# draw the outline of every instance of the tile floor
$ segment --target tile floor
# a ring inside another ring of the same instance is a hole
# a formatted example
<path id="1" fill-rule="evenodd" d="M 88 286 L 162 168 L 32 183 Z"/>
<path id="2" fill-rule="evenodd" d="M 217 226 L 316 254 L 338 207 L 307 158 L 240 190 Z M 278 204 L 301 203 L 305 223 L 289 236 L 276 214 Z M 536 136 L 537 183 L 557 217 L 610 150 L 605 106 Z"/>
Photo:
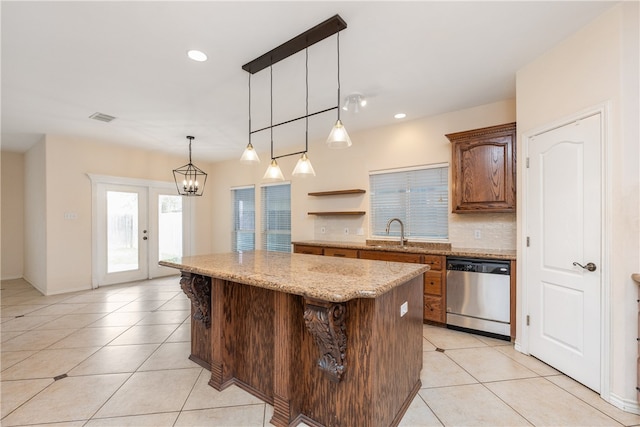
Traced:
<path id="1" fill-rule="evenodd" d="M 75 293 L 44 297 L 23 280 L 3 281 L 1 291 L 1 425 L 6 426 L 31 425 L 66 426 L 268 426 L 273 408 L 234 386 L 220 393 L 207 385 L 210 373 L 188 359 L 190 334 L 189 301 L 180 290 L 177 276 Z M 401 426 L 588 426 L 640 426 L 640 416 L 623 412 L 605 402 L 596 394 L 537 360 L 516 352 L 511 343 L 424 325 L 422 387 L 402 421 Z"/>

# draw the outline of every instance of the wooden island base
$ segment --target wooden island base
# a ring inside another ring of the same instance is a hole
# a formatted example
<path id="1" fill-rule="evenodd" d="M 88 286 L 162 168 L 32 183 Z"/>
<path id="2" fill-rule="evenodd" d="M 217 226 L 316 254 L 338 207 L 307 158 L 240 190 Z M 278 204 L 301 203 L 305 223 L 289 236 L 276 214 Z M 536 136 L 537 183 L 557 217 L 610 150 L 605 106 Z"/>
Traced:
<path id="1" fill-rule="evenodd" d="M 233 383 L 275 407 L 271 423 L 277 426 L 294 426 L 302 422 L 315 426 L 394 426 L 398 424 L 420 387 L 420 372 L 422 368 L 422 310 L 423 278 L 422 274 L 374 298 L 357 298 L 342 302 L 330 302 L 192 273 L 182 270 L 181 286 L 192 302 L 192 359 L 211 370 L 210 385 L 221 391 Z M 401 304 L 409 304 L 407 314 L 400 316 Z"/>

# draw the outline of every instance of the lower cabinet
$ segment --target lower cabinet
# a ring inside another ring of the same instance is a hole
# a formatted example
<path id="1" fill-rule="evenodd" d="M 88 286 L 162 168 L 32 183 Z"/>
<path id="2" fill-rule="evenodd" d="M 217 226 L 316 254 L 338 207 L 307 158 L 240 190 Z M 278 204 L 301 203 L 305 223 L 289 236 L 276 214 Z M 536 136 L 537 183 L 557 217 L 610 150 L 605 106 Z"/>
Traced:
<path id="1" fill-rule="evenodd" d="M 446 256 L 434 255 L 428 255 L 390 251 L 368 250 L 360 250 L 331 247 L 318 247 L 294 244 L 294 253 L 300 253 L 355 258 L 385 261 L 429 264 L 430 268 L 424 275 L 423 318 L 425 322 L 445 325 L 446 321 L 446 272 L 444 268 L 446 264 Z"/>

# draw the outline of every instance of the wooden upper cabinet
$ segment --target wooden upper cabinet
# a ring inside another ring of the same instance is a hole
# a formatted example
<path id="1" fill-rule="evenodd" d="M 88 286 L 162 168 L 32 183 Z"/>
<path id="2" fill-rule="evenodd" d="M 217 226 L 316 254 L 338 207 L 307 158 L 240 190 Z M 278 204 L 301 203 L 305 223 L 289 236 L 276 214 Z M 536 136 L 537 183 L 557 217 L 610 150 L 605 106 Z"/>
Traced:
<path id="1" fill-rule="evenodd" d="M 452 213 L 515 212 L 516 206 L 516 155 L 515 151 L 516 143 L 516 122 L 501 125 L 445 135 L 452 143 Z"/>

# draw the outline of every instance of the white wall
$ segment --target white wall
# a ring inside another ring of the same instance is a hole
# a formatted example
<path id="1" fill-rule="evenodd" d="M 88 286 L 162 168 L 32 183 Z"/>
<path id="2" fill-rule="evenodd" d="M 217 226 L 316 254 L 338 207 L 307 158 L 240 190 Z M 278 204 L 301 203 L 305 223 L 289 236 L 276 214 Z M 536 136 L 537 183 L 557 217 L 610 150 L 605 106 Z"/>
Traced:
<path id="1" fill-rule="evenodd" d="M 23 277 L 24 265 L 23 261 L 24 255 L 24 153 L 2 152 L 1 157 L 2 185 L 1 192 L 2 196 L 1 229 L 1 268 L 2 280 L 14 279 Z"/>
<path id="2" fill-rule="evenodd" d="M 360 210 L 369 211 L 369 171 L 438 163 L 449 163 L 451 156 L 451 145 L 445 134 L 515 121 L 515 100 L 508 100 L 436 116 L 402 122 L 395 125 L 350 134 L 353 144 L 349 149 L 339 150 L 328 149 L 323 141 L 313 141 L 309 143 L 309 157 L 316 172 L 316 178 L 290 178 L 298 156 L 279 159 L 279 163 L 286 179 L 291 180 L 292 204 L 292 240 L 343 240 L 364 242 L 369 236 L 369 216 L 352 218 L 334 217 L 318 217 L 306 215 L 310 211 Z M 213 207 L 214 220 L 213 229 L 215 251 L 229 251 L 231 247 L 231 214 L 232 210 L 230 188 L 236 186 L 255 185 L 257 197 L 257 230 L 260 230 L 260 203 L 259 190 L 262 177 L 268 165 L 269 153 L 256 146 L 260 152 L 261 164 L 257 166 L 245 166 L 234 160 L 217 163 L 212 177 Z M 515 214 L 450 214 L 450 240 L 453 246 L 504 249 L 516 249 Z M 309 197 L 308 192 L 359 188 L 367 190 L 366 195 L 331 197 Z M 483 238 L 479 240 L 474 239 L 475 229 L 481 229 Z M 321 226 L 326 228 L 326 234 L 319 233 Z M 348 117 L 342 117 L 348 130 Z M 349 228 L 350 234 L 345 236 L 344 227 Z M 356 235 L 360 227 L 364 235 Z M 257 248 L 260 243 L 258 234 L 256 241 Z"/>
<path id="3" fill-rule="evenodd" d="M 638 84 L 639 44 L 638 2 L 622 2 L 559 45 L 517 73 L 517 121 L 520 135 L 598 104 L 610 102 L 611 107 L 609 137 L 610 190 L 611 198 L 609 222 L 612 230 L 610 251 L 611 345 L 611 401 L 617 406 L 638 411 L 636 390 L 637 324 L 637 289 L 629 275 L 640 270 L 640 209 L 639 140 L 638 117 L 640 117 Z M 521 182 L 518 182 L 519 206 L 523 206 Z M 522 225 L 518 223 L 518 237 L 524 234 Z M 519 165 L 519 176 L 523 174 L 522 161 Z M 518 285 L 523 283 L 520 271 Z M 519 141 L 520 153 L 523 142 Z"/>
<path id="4" fill-rule="evenodd" d="M 46 219 L 47 215 L 46 202 L 46 169 L 45 160 L 46 150 L 44 138 L 25 154 L 24 171 L 24 188 L 25 192 L 24 205 L 24 272 L 23 277 L 41 292 L 46 294 L 47 288 L 47 257 L 46 244 L 47 236 Z"/>
<path id="5" fill-rule="evenodd" d="M 25 278 L 45 294 L 54 294 L 91 288 L 92 262 L 92 202 L 91 183 L 87 173 L 142 179 L 173 182 L 172 169 L 185 163 L 186 157 L 176 157 L 148 151 L 76 138 L 48 135 L 45 140 L 27 152 L 25 159 L 25 185 L 27 197 L 25 204 Z M 211 195 L 206 193 L 195 201 L 193 219 L 196 232 L 191 245 L 194 253 L 206 253 L 212 250 L 210 237 L 211 211 Z M 77 220 L 64 220 L 65 212 L 77 213 Z M 206 171 L 211 169 L 210 164 L 195 162 Z"/>

